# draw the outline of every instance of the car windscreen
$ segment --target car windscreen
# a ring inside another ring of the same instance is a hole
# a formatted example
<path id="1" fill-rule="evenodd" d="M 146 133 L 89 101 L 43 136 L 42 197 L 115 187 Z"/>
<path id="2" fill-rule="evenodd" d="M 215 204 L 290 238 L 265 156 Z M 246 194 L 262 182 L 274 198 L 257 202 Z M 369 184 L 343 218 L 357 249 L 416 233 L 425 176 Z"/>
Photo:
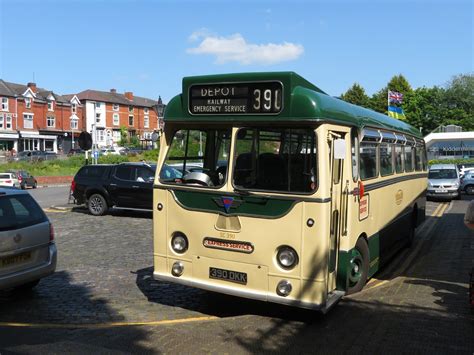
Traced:
<path id="1" fill-rule="evenodd" d="M 19 229 L 49 221 L 39 205 L 34 200 L 30 195 L 25 194 L 13 195 L 0 195 L 0 231 Z"/>
<path id="2" fill-rule="evenodd" d="M 428 179 L 455 179 L 457 178 L 457 174 L 455 169 L 431 169 L 428 174 Z"/>

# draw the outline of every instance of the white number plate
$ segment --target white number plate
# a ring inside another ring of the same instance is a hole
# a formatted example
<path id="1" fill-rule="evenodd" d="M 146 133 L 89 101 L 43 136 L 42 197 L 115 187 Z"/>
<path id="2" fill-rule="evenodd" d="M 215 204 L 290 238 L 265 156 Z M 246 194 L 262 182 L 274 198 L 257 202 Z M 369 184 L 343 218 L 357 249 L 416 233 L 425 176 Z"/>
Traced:
<path id="1" fill-rule="evenodd" d="M 438 189 L 434 191 L 436 192 L 434 193 L 446 193 L 449 191 L 445 189 Z"/>

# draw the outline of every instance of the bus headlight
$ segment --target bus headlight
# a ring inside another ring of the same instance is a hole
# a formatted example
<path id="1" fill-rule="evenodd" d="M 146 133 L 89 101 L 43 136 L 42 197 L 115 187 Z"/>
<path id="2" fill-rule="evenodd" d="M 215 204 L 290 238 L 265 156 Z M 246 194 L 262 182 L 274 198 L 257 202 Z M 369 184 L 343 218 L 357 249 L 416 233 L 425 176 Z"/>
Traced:
<path id="1" fill-rule="evenodd" d="M 292 290 L 292 286 L 290 282 L 286 280 L 281 280 L 277 285 L 276 291 L 278 295 L 285 297 L 289 295 L 290 294 Z"/>
<path id="2" fill-rule="evenodd" d="M 173 250 L 177 253 L 181 254 L 185 252 L 188 248 L 188 242 L 187 238 L 183 233 L 179 232 L 175 232 L 171 240 L 171 246 Z"/>
<path id="3" fill-rule="evenodd" d="M 298 256 L 295 250 L 292 248 L 288 246 L 283 246 L 279 248 L 277 255 L 277 261 L 280 266 L 285 269 L 290 269 L 294 267 L 298 262 Z"/>

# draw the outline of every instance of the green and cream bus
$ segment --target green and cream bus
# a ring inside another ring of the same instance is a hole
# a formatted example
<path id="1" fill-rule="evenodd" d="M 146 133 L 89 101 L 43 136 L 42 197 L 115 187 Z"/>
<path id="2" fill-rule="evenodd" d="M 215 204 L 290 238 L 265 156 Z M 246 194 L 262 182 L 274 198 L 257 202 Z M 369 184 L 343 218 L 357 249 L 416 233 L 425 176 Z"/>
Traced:
<path id="1" fill-rule="evenodd" d="M 173 98 L 166 107 L 154 193 L 153 231 L 154 235 L 154 275 L 155 279 L 258 300 L 326 311 L 344 295 L 360 291 L 369 279 L 397 250 L 413 241 L 415 229 L 424 218 L 427 169 L 424 144 L 419 132 L 408 124 L 329 96 L 317 87 L 293 72 L 249 73 L 188 77 L 183 79 L 182 93 Z"/>

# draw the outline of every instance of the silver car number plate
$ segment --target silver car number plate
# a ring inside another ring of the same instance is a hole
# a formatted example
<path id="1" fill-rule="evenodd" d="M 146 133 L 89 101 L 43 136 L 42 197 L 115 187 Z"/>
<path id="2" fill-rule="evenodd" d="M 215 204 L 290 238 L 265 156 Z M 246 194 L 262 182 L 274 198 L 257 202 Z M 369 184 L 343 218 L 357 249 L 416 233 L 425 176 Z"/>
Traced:
<path id="1" fill-rule="evenodd" d="M 246 285 L 247 283 L 247 275 L 246 273 L 229 270 L 222 269 L 213 267 L 209 267 L 209 278 L 214 279 L 222 280 L 236 283 Z"/>

